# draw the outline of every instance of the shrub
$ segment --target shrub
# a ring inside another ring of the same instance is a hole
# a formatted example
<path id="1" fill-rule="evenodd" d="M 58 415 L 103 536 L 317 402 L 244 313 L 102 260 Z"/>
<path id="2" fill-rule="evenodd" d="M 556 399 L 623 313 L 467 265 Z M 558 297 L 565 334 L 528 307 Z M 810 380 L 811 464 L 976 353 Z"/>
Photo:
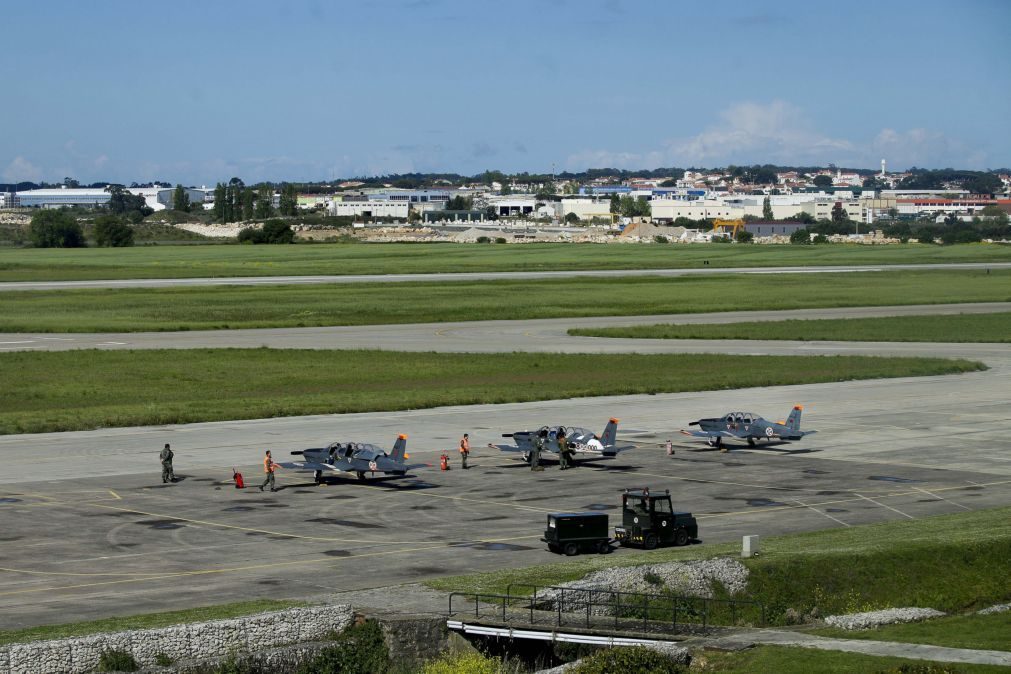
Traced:
<path id="1" fill-rule="evenodd" d="M 654 243 L 663 244 L 669 243 L 669 239 L 666 236 L 658 235 L 654 237 Z"/>
<path id="2" fill-rule="evenodd" d="M 289 244 L 294 242 L 294 232 L 291 228 L 290 225 L 279 219 L 273 219 L 266 221 L 262 229 L 246 228 L 241 230 L 238 235 L 238 241 L 241 243 L 264 244 Z"/>
<path id="3" fill-rule="evenodd" d="M 498 237 L 494 240 L 496 244 L 503 244 L 507 243 L 507 240 L 503 237 Z"/>
<path id="4" fill-rule="evenodd" d="M 103 672 L 134 672 L 139 670 L 139 666 L 131 653 L 121 650 L 108 650 L 101 654 L 98 666 L 98 671 Z"/>
<path id="5" fill-rule="evenodd" d="M 581 660 L 576 666 L 568 670 L 569 674 L 609 674 L 619 672 L 649 672 L 653 674 L 683 674 L 688 671 L 686 667 L 677 663 L 665 654 L 640 646 L 628 648 L 617 648 L 602 650 Z"/>
<path id="6" fill-rule="evenodd" d="M 742 228 L 738 230 L 738 231 L 735 237 L 737 243 L 753 243 L 754 235 L 750 232 Z"/>
<path id="7" fill-rule="evenodd" d="M 30 236 L 33 246 L 40 248 L 68 248 L 85 247 L 86 244 L 82 228 L 71 214 L 56 210 L 40 210 L 33 214 L 30 227 Z"/>
<path id="8" fill-rule="evenodd" d="M 369 674 L 387 671 L 390 664 L 389 653 L 381 627 L 377 622 L 369 620 L 361 624 L 353 624 L 337 637 L 335 644 L 322 650 L 316 657 L 305 663 L 297 670 L 297 674 Z"/>
<path id="9" fill-rule="evenodd" d="M 501 663 L 499 659 L 486 657 L 478 653 L 469 653 L 442 657 L 425 665 L 422 670 L 422 674 L 498 674 L 501 670 Z"/>
<path id="10" fill-rule="evenodd" d="M 173 664 L 173 659 L 163 652 L 160 652 L 155 655 L 155 663 L 159 666 L 165 667 L 169 666 Z"/>
<path id="11" fill-rule="evenodd" d="M 790 243 L 798 245 L 806 245 L 811 243 L 811 239 L 809 231 L 806 229 L 799 229 L 790 234 Z"/>
<path id="12" fill-rule="evenodd" d="M 482 244 L 486 244 L 491 242 L 491 241 L 490 237 L 486 236 L 480 236 L 476 238 L 476 243 Z"/>
<path id="13" fill-rule="evenodd" d="M 105 215 L 95 219 L 95 243 L 101 247 L 119 247 L 132 246 L 134 242 L 134 229 L 122 222 L 117 216 Z"/>

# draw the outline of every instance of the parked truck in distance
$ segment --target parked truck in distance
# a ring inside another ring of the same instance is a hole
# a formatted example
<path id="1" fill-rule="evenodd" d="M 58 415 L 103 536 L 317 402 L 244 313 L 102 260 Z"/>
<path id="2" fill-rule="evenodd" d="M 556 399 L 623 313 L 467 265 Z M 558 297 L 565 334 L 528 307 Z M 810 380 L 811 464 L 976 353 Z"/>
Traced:
<path id="1" fill-rule="evenodd" d="M 567 557 L 590 551 L 602 554 L 609 552 L 611 543 L 608 516 L 602 513 L 586 512 L 582 513 L 552 513 L 547 515 L 547 526 L 542 541 L 547 543 L 549 550 L 556 553 L 563 552 Z"/>
<path id="2" fill-rule="evenodd" d="M 689 512 L 674 512 L 669 491 L 650 495 L 649 487 L 641 489 L 626 489 L 622 495 L 622 526 L 615 527 L 615 539 L 623 546 L 636 545 L 651 551 L 658 546 L 672 544 L 680 547 L 698 538 L 698 527 L 696 519 Z"/>

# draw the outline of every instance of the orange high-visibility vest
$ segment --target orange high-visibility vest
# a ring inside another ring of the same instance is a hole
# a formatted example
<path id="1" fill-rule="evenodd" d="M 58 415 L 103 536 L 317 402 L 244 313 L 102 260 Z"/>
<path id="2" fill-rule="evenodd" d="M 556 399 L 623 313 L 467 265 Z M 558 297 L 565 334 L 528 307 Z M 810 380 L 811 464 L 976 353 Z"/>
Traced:
<path id="1" fill-rule="evenodd" d="M 263 462 L 264 466 L 264 472 L 269 473 L 274 472 L 275 467 L 271 457 L 265 457 Z"/>
<path id="2" fill-rule="evenodd" d="M 470 450 L 469 441 L 467 438 L 462 438 L 460 444 L 460 453 L 469 453 Z"/>

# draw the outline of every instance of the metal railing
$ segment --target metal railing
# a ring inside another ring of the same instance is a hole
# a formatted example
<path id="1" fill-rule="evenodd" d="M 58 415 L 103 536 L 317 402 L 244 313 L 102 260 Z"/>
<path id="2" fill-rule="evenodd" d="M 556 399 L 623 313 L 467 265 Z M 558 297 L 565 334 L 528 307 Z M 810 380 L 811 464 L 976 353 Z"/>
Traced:
<path id="1" fill-rule="evenodd" d="M 601 629 L 655 633 L 707 632 L 713 627 L 738 624 L 741 619 L 754 626 L 765 625 L 765 607 L 759 602 L 749 600 L 721 599 L 550 586 L 542 587 L 526 584 L 509 584 L 505 594 L 465 592 L 452 592 L 449 597 L 449 615 L 473 615 L 475 619 L 488 619 L 513 624 L 583 627 L 587 629 Z M 514 588 L 532 590 L 531 594 L 514 594 Z"/>

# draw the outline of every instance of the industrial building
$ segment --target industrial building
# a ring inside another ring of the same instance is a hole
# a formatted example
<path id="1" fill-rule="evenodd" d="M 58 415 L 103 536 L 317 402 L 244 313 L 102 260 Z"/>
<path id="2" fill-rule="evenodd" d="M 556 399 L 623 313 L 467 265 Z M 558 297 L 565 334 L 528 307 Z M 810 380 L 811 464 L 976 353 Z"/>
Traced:
<path id="1" fill-rule="evenodd" d="M 342 216 L 364 218 L 390 218 L 407 220 L 411 206 L 409 202 L 376 201 L 370 200 L 368 201 L 331 201 L 328 206 L 328 214 L 334 216 Z"/>
<path id="2" fill-rule="evenodd" d="M 75 188 L 61 187 L 20 191 L 15 194 L 20 207 L 31 208 L 94 207 L 106 205 L 111 196 L 107 188 Z M 156 211 L 172 208 L 175 188 L 171 187 L 151 187 L 149 188 L 123 188 L 126 192 L 143 197 L 147 206 Z M 194 188 L 184 188 L 191 203 L 203 203 L 205 196 L 205 190 Z"/>

